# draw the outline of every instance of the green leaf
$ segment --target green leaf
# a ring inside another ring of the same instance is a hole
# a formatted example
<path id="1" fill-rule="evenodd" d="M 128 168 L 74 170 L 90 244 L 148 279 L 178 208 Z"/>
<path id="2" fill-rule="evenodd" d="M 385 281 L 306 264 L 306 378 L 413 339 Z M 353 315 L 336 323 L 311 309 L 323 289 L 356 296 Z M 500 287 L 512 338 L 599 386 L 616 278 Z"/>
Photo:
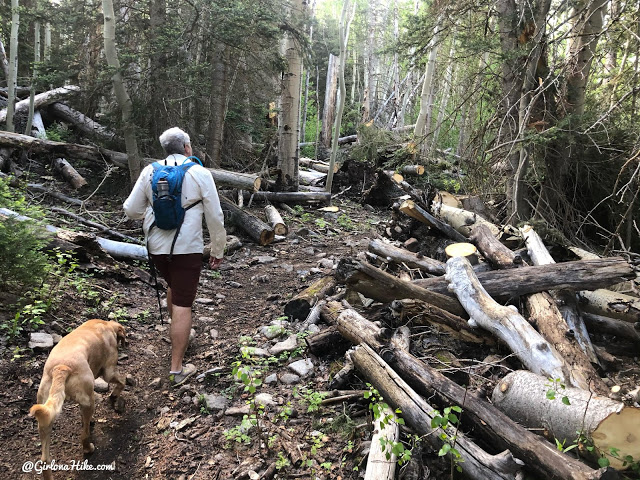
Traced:
<path id="1" fill-rule="evenodd" d="M 555 398 L 555 390 L 551 389 L 549 390 L 548 390 L 546 394 L 546 398 L 550 400 L 554 400 Z"/>
<path id="2" fill-rule="evenodd" d="M 566 405 L 571 405 L 571 403 L 568 397 L 567 396 L 563 396 L 562 399 L 562 403 Z"/>
<path id="3" fill-rule="evenodd" d="M 610 460 L 605 457 L 600 457 L 598 460 L 598 465 L 602 468 L 604 468 L 610 466 Z"/>

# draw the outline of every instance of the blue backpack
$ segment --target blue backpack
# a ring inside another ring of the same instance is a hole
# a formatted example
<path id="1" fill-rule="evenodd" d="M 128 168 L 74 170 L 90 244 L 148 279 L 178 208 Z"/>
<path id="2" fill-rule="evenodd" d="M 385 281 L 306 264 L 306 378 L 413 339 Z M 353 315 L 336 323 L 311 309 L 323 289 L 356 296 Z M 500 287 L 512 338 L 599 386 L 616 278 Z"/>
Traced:
<path id="1" fill-rule="evenodd" d="M 177 230 L 171 247 L 171 254 L 182 225 L 186 211 L 201 202 L 201 199 L 185 208 L 181 204 L 182 185 L 186 172 L 197 163 L 191 161 L 187 162 L 186 160 L 195 159 L 202 166 L 202 162 L 196 157 L 192 156 L 186 159 L 182 165 L 173 166 L 168 164 L 163 165 L 158 162 L 153 162 L 152 191 L 153 198 L 152 207 L 154 212 L 155 218 L 151 228 L 155 226 L 163 230 Z"/>

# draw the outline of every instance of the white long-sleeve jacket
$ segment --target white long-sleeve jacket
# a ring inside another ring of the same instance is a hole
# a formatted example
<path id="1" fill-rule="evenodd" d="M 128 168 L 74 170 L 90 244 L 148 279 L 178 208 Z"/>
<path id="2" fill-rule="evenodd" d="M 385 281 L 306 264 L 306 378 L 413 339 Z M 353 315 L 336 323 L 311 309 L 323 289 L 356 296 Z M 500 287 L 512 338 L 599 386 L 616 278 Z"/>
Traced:
<path id="1" fill-rule="evenodd" d="M 186 207 L 202 199 L 198 204 L 186 211 L 183 223 L 174 247 L 173 254 L 202 253 L 204 248 L 202 221 L 202 215 L 204 214 L 211 241 L 211 255 L 216 258 L 223 258 L 226 241 L 226 232 L 224 226 L 224 218 L 214 180 L 210 172 L 199 164 L 188 169 L 182 184 L 182 206 Z M 143 230 L 145 234 L 148 247 L 152 254 L 169 254 L 176 230 L 163 230 L 157 227 L 149 230 L 155 219 L 152 207 L 153 197 L 151 183 L 153 172 L 153 165 L 148 165 L 142 171 L 131 193 L 123 205 L 126 215 L 131 219 L 143 219 Z M 182 165 L 186 159 L 185 155 L 173 154 L 167 157 L 166 161 L 168 165 Z"/>

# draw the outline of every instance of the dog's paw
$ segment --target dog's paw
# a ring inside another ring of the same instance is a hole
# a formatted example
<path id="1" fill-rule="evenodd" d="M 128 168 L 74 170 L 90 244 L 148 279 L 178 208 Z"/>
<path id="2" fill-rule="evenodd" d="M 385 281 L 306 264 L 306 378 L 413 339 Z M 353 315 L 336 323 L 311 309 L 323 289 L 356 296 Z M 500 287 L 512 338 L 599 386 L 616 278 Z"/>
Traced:
<path id="1" fill-rule="evenodd" d="M 125 412 L 126 408 L 126 403 L 124 399 L 120 396 L 116 397 L 117 398 L 110 397 L 110 402 L 116 412 L 121 414 Z"/>

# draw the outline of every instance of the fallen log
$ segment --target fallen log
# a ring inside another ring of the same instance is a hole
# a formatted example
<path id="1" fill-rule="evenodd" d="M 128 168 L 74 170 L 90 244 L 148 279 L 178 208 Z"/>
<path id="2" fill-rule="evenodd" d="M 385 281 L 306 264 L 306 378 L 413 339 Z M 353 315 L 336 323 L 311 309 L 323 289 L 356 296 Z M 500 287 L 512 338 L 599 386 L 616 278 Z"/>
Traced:
<path id="1" fill-rule="evenodd" d="M 485 224 L 478 224 L 472 228 L 469 240 L 475 244 L 482 253 L 485 258 L 495 267 L 504 269 L 513 268 L 523 263 L 521 256 L 516 254 L 499 241 L 493 234 L 490 228 Z"/>
<path id="2" fill-rule="evenodd" d="M 477 225 L 482 224 L 489 228 L 492 234 L 497 237 L 500 233 L 500 229 L 494 224 L 473 212 L 454 207 L 441 203 L 434 202 L 433 207 L 434 214 L 442 218 L 442 220 L 466 237 L 469 237 L 473 228 Z"/>
<path id="3" fill-rule="evenodd" d="M 369 242 L 368 249 L 371 252 L 382 257 L 386 260 L 399 264 L 403 264 L 410 268 L 415 268 L 430 274 L 437 275 L 444 275 L 445 271 L 445 266 L 442 262 L 423 256 L 418 255 L 401 248 L 396 247 L 386 241 L 375 239 Z"/>
<path id="4" fill-rule="evenodd" d="M 87 247 L 88 242 L 96 242 L 101 248 L 105 252 L 115 258 L 133 259 L 143 261 L 147 261 L 148 257 L 146 248 L 140 245 L 130 244 L 111 240 L 101 237 L 85 234 L 82 241 L 86 242 L 81 246 Z M 67 241 L 74 236 L 76 232 L 72 232 L 49 225 L 42 227 L 57 237 Z M 28 217 L 20 215 L 15 212 L 5 208 L 0 208 L 0 216 L 5 216 L 14 218 L 21 221 L 28 220 L 33 220 Z"/>
<path id="5" fill-rule="evenodd" d="M 431 427 L 433 419 L 440 415 L 403 380 L 366 344 L 362 344 L 355 349 L 352 355 L 355 366 L 375 387 L 388 404 L 401 410 L 401 416 L 411 428 L 436 450 L 440 450 L 445 445 L 451 446 L 455 437 L 455 449 L 461 456 L 459 465 L 464 476 L 477 480 L 484 479 L 488 480 L 509 479 L 515 480 L 522 466 L 522 462 L 514 458 L 510 451 L 504 451 L 497 455 L 488 454 L 469 439 L 460 431 L 450 426 L 442 431 Z M 447 455 L 453 455 L 450 449 L 443 449 L 443 453 Z M 444 439 L 439 435 L 444 433 Z"/>
<path id="6" fill-rule="evenodd" d="M 563 291 L 550 293 L 557 301 L 561 302 L 562 307 L 559 311 L 573 337 L 590 363 L 599 364 L 599 362 L 585 325 L 577 310 L 575 293 Z M 526 244 L 529 256 L 534 265 L 544 265 L 556 263 L 547 250 L 539 236 L 532 227 L 528 225 L 520 229 Z M 551 342 L 553 337 L 570 349 L 564 354 L 575 358 L 576 365 L 581 364 L 585 368 L 583 372 L 589 380 L 595 374 L 595 370 L 576 357 L 573 346 L 566 340 L 558 322 L 555 328 L 549 331 L 547 337 Z M 598 377 L 594 379 L 598 391 L 602 392 L 605 386 Z"/>
<path id="7" fill-rule="evenodd" d="M 78 111 L 62 103 L 56 102 L 49 107 L 50 111 L 57 117 L 62 120 L 73 125 L 83 133 L 99 139 L 106 142 L 115 142 L 124 143 L 123 139 L 119 138 L 115 132 L 100 124 Z"/>
<path id="8" fill-rule="evenodd" d="M 388 304 L 393 300 L 405 298 L 416 298 L 448 311 L 457 315 L 466 315 L 465 311 L 457 301 L 445 295 L 422 288 L 413 282 L 404 281 L 369 264 L 352 259 L 340 259 L 335 275 L 338 281 L 346 284 L 350 287 L 368 297 Z"/>
<path id="9" fill-rule="evenodd" d="M 469 323 L 473 326 L 478 325 L 488 330 L 506 344 L 529 370 L 554 379 L 558 378 L 567 383 L 571 380 L 568 375 L 565 361 L 551 345 L 518 313 L 516 308 L 511 306 L 506 307 L 499 304 L 493 300 L 479 282 L 469 262 L 463 257 L 456 257 L 449 260 L 447 264 L 445 277 L 470 317 Z"/>
<path id="10" fill-rule="evenodd" d="M 47 195 L 67 203 L 74 205 L 81 206 L 83 205 L 83 201 L 75 198 L 69 197 L 58 192 L 48 189 L 44 185 L 38 184 L 27 184 L 27 190 L 31 192 L 43 193 Z"/>
<path id="11" fill-rule="evenodd" d="M 324 183 L 327 176 L 327 174 L 315 171 L 311 171 L 299 170 L 299 179 L 301 184 L 313 186 L 318 186 Z"/>
<path id="12" fill-rule="evenodd" d="M 447 311 L 439 308 L 417 299 L 402 299 L 391 302 L 390 308 L 392 313 L 396 319 L 396 324 L 404 324 L 408 323 L 413 326 L 434 326 L 440 330 L 463 341 L 474 343 L 490 345 L 495 343 L 494 338 L 483 329 L 470 327 L 466 320 Z"/>
<path id="13" fill-rule="evenodd" d="M 625 321 L 588 313 L 583 313 L 583 317 L 588 330 L 592 332 L 605 333 L 629 340 L 638 346 L 640 346 L 640 324 L 636 323 L 635 325 Z"/>
<path id="14" fill-rule="evenodd" d="M 325 162 L 318 161 L 304 157 L 299 158 L 299 164 L 308 168 L 327 174 L 329 171 L 329 164 Z M 339 170 L 339 165 L 336 164 L 334 167 L 334 174 Z"/>
<path id="15" fill-rule="evenodd" d="M 580 290 L 601 288 L 618 283 L 635 276 L 632 267 L 621 257 L 611 257 L 601 259 L 566 262 L 549 265 L 524 267 L 516 269 L 487 271 L 478 273 L 478 280 L 492 297 L 501 299 L 556 289 Z M 411 283 L 438 293 L 451 295 L 446 281 L 442 276 L 424 279 L 416 279 Z"/>
<path id="16" fill-rule="evenodd" d="M 229 214 L 231 221 L 239 227 L 253 239 L 257 243 L 262 246 L 268 245 L 274 241 L 275 233 L 271 227 L 253 215 L 241 209 L 231 201 L 220 195 L 220 203 L 223 211 Z"/>
<path id="17" fill-rule="evenodd" d="M 219 169 L 207 168 L 211 173 L 216 184 L 228 187 L 241 189 L 242 190 L 247 190 L 250 192 L 256 192 L 260 189 L 262 180 L 259 175 L 239 172 L 235 172 Z"/>
<path id="18" fill-rule="evenodd" d="M 244 192 L 243 196 L 245 201 L 256 201 L 276 203 L 293 204 L 293 205 L 314 203 L 329 204 L 332 195 L 328 192 L 323 191 L 305 192 L 282 192 L 260 191 L 254 193 Z"/>
<path id="19" fill-rule="evenodd" d="M 399 210 L 411 217 L 438 230 L 449 238 L 457 242 L 466 242 L 466 237 L 444 222 L 436 218 L 418 205 L 412 200 L 406 200 L 400 205 Z"/>
<path id="20" fill-rule="evenodd" d="M 557 480 L 576 480 L 605 479 L 612 480 L 618 478 L 616 472 L 612 468 L 596 470 L 558 450 L 544 439 L 516 423 L 490 403 L 473 394 L 414 356 L 383 341 L 376 341 L 380 336 L 380 328 L 354 311 L 341 318 L 341 314 L 347 310 L 336 302 L 331 302 L 327 307 L 328 312 L 337 322 L 339 330 L 347 335 L 352 343 L 359 344 L 374 342 L 368 345 L 381 352 L 384 359 L 407 383 L 421 395 L 437 402 L 440 408 L 455 405 L 462 407 L 466 427 L 472 426 L 475 433 L 481 435 L 486 442 L 495 445 L 497 449 L 509 449 L 518 458 L 524 461 L 527 468 L 532 470 L 542 478 Z"/>
<path id="21" fill-rule="evenodd" d="M 288 229 L 283 220 L 282 217 L 276 208 L 272 205 L 267 205 L 264 209 L 267 220 L 273 229 L 276 236 L 277 235 L 286 236 L 288 233 Z"/>
<path id="22" fill-rule="evenodd" d="M 112 236 L 132 243 L 140 245 L 144 243 L 138 239 L 134 238 L 111 229 L 105 226 L 95 222 L 88 220 L 83 217 L 59 207 L 52 207 L 51 211 L 58 213 L 73 219 L 83 224 L 97 229 L 102 232 L 107 233 Z"/>
<path id="23" fill-rule="evenodd" d="M 392 450 L 394 444 L 399 441 L 399 428 L 395 412 L 387 406 L 380 409 L 379 414 L 379 418 L 373 420 L 373 433 L 371 439 L 371 445 L 367 461 L 364 480 L 393 480 L 395 475 L 397 456 Z"/>
<path id="24" fill-rule="evenodd" d="M 54 170 L 60 173 L 64 179 L 68 181 L 73 187 L 73 188 L 77 189 L 87 185 L 87 181 L 79 174 L 75 168 L 70 165 L 68 161 L 63 158 L 57 158 L 53 160 L 53 166 Z"/>
<path id="25" fill-rule="evenodd" d="M 284 314 L 293 319 L 306 319 L 311 309 L 318 301 L 326 296 L 335 286 L 335 280 L 331 275 L 318 280 L 287 302 L 284 308 Z"/>
<path id="26" fill-rule="evenodd" d="M 407 165 L 400 167 L 399 172 L 405 175 L 415 175 L 420 176 L 424 174 L 425 170 L 424 166 L 420 165 Z"/>
<path id="27" fill-rule="evenodd" d="M 315 334 L 305 337 L 305 342 L 309 351 L 316 356 L 320 356 L 328 354 L 328 353 L 342 350 L 345 351 L 349 348 L 350 344 L 338 331 L 336 326 L 331 326 Z"/>
<path id="28" fill-rule="evenodd" d="M 68 86 L 60 87 L 34 96 L 34 109 L 37 110 L 44 106 L 58 101 L 61 99 L 66 98 L 79 92 L 81 87 L 70 85 Z M 25 114 L 29 111 L 30 99 L 25 99 L 16 103 L 14 109 L 14 115 Z M 2 109 L 0 112 L 0 123 L 4 123 L 6 121 L 7 109 Z"/>
<path id="29" fill-rule="evenodd" d="M 607 457 L 614 468 L 625 469 L 630 465 L 623 466 L 623 461 L 628 455 L 635 459 L 640 458 L 640 408 L 627 407 L 622 403 L 603 397 L 596 396 L 592 393 L 581 389 L 563 388 L 560 383 L 527 371 L 515 371 L 503 378 L 495 388 L 492 397 L 493 404 L 518 423 L 531 428 L 543 428 L 566 448 L 574 443 L 591 441 L 598 451 L 599 455 Z M 619 452 L 618 456 L 611 456 L 612 447 Z M 553 390 L 553 395 L 548 394 Z"/>
<path id="30" fill-rule="evenodd" d="M 578 294 L 579 305 L 582 311 L 594 314 L 618 319 L 626 322 L 635 323 L 640 322 L 640 298 L 604 289 L 596 289 L 592 291 L 580 291 Z"/>

